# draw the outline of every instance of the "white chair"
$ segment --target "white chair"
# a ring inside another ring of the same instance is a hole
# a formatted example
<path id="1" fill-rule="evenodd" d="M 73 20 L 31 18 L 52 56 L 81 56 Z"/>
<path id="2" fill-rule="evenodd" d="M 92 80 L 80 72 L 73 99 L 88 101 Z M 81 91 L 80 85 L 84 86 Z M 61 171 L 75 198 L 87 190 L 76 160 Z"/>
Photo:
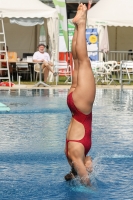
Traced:
<path id="1" fill-rule="evenodd" d="M 117 80 L 117 82 L 120 78 L 119 73 L 120 75 L 120 64 L 117 63 L 117 61 L 107 61 L 106 63 L 105 61 L 104 68 L 105 66 L 106 78 L 107 84 L 109 84 L 109 85 L 113 82 Z"/>
<path id="2" fill-rule="evenodd" d="M 100 81 L 103 82 L 105 82 L 105 77 L 106 73 L 105 75 L 104 61 L 90 61 L 91 63 L 92 70 L 94 75 L 96 84 Z"/>
<path id="3" fill-rule="evenodd" d="M 40 70 L 40 64 L 36 63 L 38 64 L 34 64 L 34 72 L 36 73 L 35 76 L 35 80 L 37 81 L 38 76 L 39 78 Z M 44 73 L 42 69 L 41 72 L 42 73 Z"/>
<path id="4" fill-rule="evenodd" d="M 56 86 L 59 80 L 59 77 L 64 77 L 62 76 L 66 77 L 66 79 L 64 83 L 69 84 L 73 83 L 72 82 L 72 72 L 71 65 L 70 65 L 65 61 L 55 61 L 54 64 L 55 73 L 56 71 L 58 74 L 56 77 Z"/>
<path id="5" fill-rule="evenodd" d="M 131 81 L 133 81 L 133 61 L 123 61 L 122 64 L 122 77 L 124 75 L 127 77 L 123 77 L 123 80 L 128 80 L 130 84 Z"/>
<path id="6" fill-rule="evenodd" d="M 29 73 L 31 82 L 32 82 L 32 76 L 31 65 L 30 67 L 26 61 L 28 60 L 26 58 L 25 60 L 24 59 L 22 63 L 20 62 L 16 62 L 16 66 L 17 76 L 17 82 L 18 80 L 18 76 L 21 74 L 28 75 Z M 25 61 L 25 63 L 23 62 Z"/>

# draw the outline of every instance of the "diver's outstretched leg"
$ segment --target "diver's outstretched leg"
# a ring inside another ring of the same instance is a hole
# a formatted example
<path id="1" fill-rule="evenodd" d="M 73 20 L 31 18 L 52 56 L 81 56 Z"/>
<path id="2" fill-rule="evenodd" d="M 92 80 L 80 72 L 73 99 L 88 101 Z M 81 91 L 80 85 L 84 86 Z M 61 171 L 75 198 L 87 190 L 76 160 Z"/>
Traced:
<path id="1" fill-rule="evenodd" d="M 95 82 L 93 73 L 91 67 L 90 61 L 88 57 L 86 39 L 86 23 L 87 13 L 87 9 L 86 5 L 81 4 L 80 7 L 80 9 L 76 12 L 78 13 L 74 20 L 77 25 L 77 32 L 76 49 L 76 53 L 78 61 L 78 69 L 77 86 L 73 93 L 73 97 L 76 107 L 82 112 L 86 114 L 89 114 L 91 111 L 95 96 Z"/>
<path id="2" fill-rule="evenodd" d="M 72 72 L 72 84 L 70 89 L 69 92 L 70 93 L 75 90 L 76 86 L 77 86 L 77 82 L 78 70 L 78 61 L 76 52 L 76 48 L 77 34 L 77 26 L 75 23 L 75 29 L 73 38 L 72 43 L 72 55 L 74 62 L 74 68 Z"/>

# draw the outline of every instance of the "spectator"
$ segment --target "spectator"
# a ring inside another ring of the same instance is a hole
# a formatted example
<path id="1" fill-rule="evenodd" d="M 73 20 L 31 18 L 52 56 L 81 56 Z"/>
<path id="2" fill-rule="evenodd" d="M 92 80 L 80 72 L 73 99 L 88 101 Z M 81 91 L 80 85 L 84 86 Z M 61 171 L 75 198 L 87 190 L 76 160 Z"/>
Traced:
<path id="1" fill-rule="evenodd" d="M 52 67 L 53 65 L 54 64 L 50 61 L 50 57 L 48 53 L 46 52 L 45 51 L 46 46 L 43 44 L 39 44 L 38 47 L 38 51 L 35 52 L 33 56 L 33 62 L 38 62 L 42 63 L 42 68 L 44 73 L 45 71 L 44 76 L 44 81 L 46 84 L 49 73 L 49 71 L 51 71 L 55 77 L 56 75 L 57 77 L 57 73 L 53 71 Z"/>

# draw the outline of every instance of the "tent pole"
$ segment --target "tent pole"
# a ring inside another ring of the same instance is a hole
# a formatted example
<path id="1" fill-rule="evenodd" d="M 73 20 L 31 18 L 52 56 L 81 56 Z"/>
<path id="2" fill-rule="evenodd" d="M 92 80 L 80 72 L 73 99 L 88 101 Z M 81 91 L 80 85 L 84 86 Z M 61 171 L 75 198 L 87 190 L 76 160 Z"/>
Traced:
<path id="1" fill-rule="evenodd" d="M 34 46 L 36 52 L 37 48 L 37 25 L 35 25 L 35 43 L 34 41 L 35 47 Z"/>
<path id="2" fill-rule="evenodd" d="M 47 19 L 44 19 L 44 27 L 46 40 L 45 45 L 48 45 L 49 48 L 48 34 L 48 30 Z M 49 51 L 49 49 L 46 50 Z"/>
<path id="3" fill-rule="evenodd" d="M 117 51 L 117 28 L 116 26 L 115 35 L 115 51 Z M 117 59 L 117 55 L 115 53 L 115 61 Z"/>

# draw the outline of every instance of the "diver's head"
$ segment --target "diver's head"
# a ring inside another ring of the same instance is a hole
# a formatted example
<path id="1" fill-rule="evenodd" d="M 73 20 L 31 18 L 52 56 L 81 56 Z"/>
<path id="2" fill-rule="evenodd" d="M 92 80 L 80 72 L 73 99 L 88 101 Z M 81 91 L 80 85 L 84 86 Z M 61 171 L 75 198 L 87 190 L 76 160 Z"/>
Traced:
<path id="1" fill-rule="evenodd" d="M 64 177 L 66 181 L 68 181 L 74 179 L 77 175 L 77 173 L 73 166 L 72 167 L 70 173 L 66 174 L 65 177 Z"/>

